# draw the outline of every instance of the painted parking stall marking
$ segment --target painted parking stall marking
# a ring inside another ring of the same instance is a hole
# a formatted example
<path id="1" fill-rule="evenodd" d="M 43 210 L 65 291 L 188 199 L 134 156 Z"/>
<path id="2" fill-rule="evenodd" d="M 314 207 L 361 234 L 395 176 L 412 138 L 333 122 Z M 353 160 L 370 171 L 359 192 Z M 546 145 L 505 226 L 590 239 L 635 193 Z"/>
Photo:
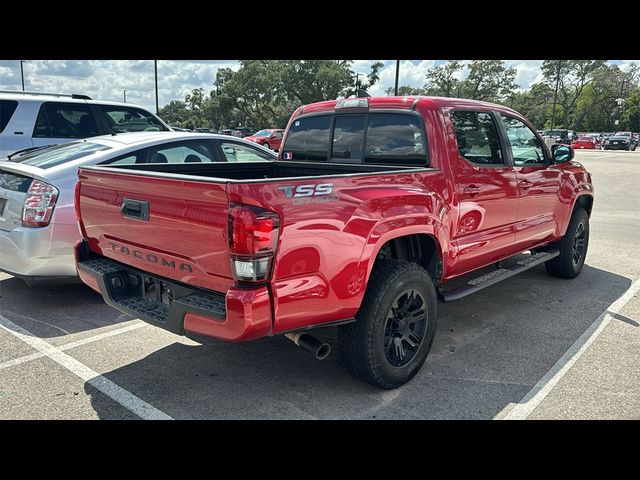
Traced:
<path id="1" fill-rule="evenodd" d="M 154 420 L 173 420 L 173 418 L 126 390 L 72 357 L 66 354 L 59 348 L 52 345 L 1 315 L 0 316 L 0 327 L 12 335 L 26 343 L 80 378 L 115 401 L 143 419 Z"/>

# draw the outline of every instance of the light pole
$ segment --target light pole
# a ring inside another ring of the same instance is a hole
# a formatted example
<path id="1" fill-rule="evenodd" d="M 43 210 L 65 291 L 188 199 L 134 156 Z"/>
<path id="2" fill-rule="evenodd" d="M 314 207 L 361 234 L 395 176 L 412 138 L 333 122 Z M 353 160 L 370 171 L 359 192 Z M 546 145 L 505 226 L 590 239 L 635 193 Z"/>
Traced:
<path id="1" fill-rule="evenodd" d="M 560 60 L 559 59 L 558 64 L 556 83 L 554 95 L 552 114 L 552 119 L 551 130 L 553 130 L 555 125 L 555 113 L 556 107 L 557 95 L 559 84 L 560 74 L 560 70 L 562 61 Z"/>
<path id="2" fill-rule="evenodd" d="M 396 62 L 396 66 L 395 85 L 395 96 L 398 96 L 399 82 L 399 76 L 400 60 L 397 60 Z"/>
<path id="3" fill-rule="evenodd" d="M 126 103 L 126 94 L 127 90 L 125 90 L 127 89 L 123 90 L 123 103 Z"/>
<path id="4" fill-rule="evenodd" d="M 23 65 L 25 62 L 24 60 L 20 60 L 21 77 L 22 83 L 22 91 L 25 91 L 24 74 Z"/>
<path id="5" fill-rule="evenodd" d="M 158 98 L 158 83 L 157 64 L 157 60 L 154 60 L 155 83 L 155 91 L 156 109 L 156 113 L 157 115 L 159 111 Z"/>
<path id="6" fill-rule="evenodd" d="M 356 73 L 355 88 L 355 96 L 358 97 L 358 93 L 359 77 L 360 73 Z"/>

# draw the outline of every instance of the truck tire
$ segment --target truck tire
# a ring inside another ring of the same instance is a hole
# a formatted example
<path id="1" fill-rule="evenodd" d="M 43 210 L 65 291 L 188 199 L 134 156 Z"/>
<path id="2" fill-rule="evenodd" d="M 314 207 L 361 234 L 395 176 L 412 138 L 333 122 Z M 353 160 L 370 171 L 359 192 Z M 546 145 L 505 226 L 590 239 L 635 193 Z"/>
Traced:
<path id="1" fill-rule="evenodd" d="M 431 348 L 437 325 L 437 305 L 435 288 L 426 270 L 417 264 L 392 260 L 383 260 L 377 262 L 373 269 L 362 304 L 356 316 L 356 321 L 339 327 L 339 340 L 342 359 L 349 371 L 358 378 L 376 386 L 388 389 L 396 388 L 409 381 L 422 367 Z"/>
<path id="2" fill-rule="evenodd" d="M 567 230 L 562 240 L 554 245 L 560 249 L 560 255 L 545 263 L 545 267 L 548 273 L 553 276 L 565 278 L 574 278 L 579 275 L 583 267 L 587 251 L 589 239 L 589 217 L 586 211 L 582 208 L 577 208 L 573 213 Z"/>

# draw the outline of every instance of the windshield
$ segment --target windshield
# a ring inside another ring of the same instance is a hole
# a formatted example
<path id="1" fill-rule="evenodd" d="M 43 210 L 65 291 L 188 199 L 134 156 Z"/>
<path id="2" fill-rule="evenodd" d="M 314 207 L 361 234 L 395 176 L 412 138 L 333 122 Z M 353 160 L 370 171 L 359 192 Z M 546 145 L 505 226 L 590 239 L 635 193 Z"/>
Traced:
<path id="1" fill-rule="evenodd" d="M 254 136 L 259 137 L 265 137 L 270 135 L 271 133 L 271 131 L 269 130 L 262 130 L 254 134 Z"/>
<path id="2" fill-rule="evenodd" d="M 75 142 L 57 145 L 25 154 L 19 157 L 8 160 L 10 162 L 19 163 L 38 167 L 43 169 L 47 169 L 74 160 L 90 155 L 99 151 L 107 150 L 111 148 L 107 146 L 83 141 L 84 142 Z"/>
<path id="3" fill-rule="evenodd" d="M 630 132 L 616 132 L 615 136 L 629 136 L 627 137 L 631 136 L 631 134 Z"/>

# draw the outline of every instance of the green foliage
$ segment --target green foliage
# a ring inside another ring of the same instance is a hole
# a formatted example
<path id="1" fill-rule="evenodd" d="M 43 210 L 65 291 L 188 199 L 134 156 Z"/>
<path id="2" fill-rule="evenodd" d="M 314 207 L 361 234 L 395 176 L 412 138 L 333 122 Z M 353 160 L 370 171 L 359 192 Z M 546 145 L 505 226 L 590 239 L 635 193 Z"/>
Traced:
<path id="1" fill-rule="evenodd" d="M 476 60 L 469 62 L 467 78 L 460 78 L 464 66 L 461 61 L 453 60 L 428 70 L 424 87 L 399 86 L 399 95 L 427 95 L 469 98 L 500 103 L 517 110 L 529 119 L 537 129 L 551 128 L 552 120 L 555 128 L 568 128 L 579 131 L 606 131 L 625 130 L 640 131 L 640 66 L 636 63 L 625 71 L 602 60 L 551 60 L 543 62 L 541 69 L 542 80 L 526 90 L 519 90 L 515 81 L 516 71 L 498 60 Z M 172 125 L 185 128 L 205 127 L 212 128 L 232 128 L 238 125 L 260 128 L 285 126 L 292 112 L 300 105 L 354 95 L 357 88 L 368 89 L 378 82 L 383 63 L 375 63 L 367 75 L 356 75 L 352 68 L 353 60 L 247 60 L 240 62 L 240 68 L 235 71 L 228 68 L 219 69 L 211 92 L 206 93 L 204 89 L 197 89 L 188 94 L 183 101 L 174 100 L 160 109 L 160 116 Z M 394 95 L 394 87 L 386 89 L 386 95 Z M 554 95 L 557 82 L 558 88 L 554 115 Z M 622 105 L 618 105 L 617 99 L 623 99 Z M 621 120 L 617 127 L 615 120 Z"/>
<path id="2" fill-rule="evenodd" d="M 463 66 L 462 62 L 455 60 L 451 60 L 439 66 L 434 67 L 428 71 L 426 76 L 427 82 L 424 88 L 426 94 L 434 96 L 443 96 L 447 97 L 460 96 L 460 86 L 462 82 L 456 78 L 456 74 L 462 70 Z"/>
<path id="3" fill-rule="evenodd" d="M 506 99 L 518 86 L 515 81 L 516 71 L 514 68 L 507 68 L 504 61 L 496 60 L 475 60 L 470 62 L 469 67 L 469 73 L 466 79 L 462 82 L 461 91 L 464 97 L 478 100 L 489 101 L 500 101 Z"/>
<path id="4" fill-rule="evenodd" d="M 160 115 L 173 125 L 190 128 L 199 127 L 231 128 L 240 125 L 258 128 L 285 126 L 292 112 L 301 105 L 355 94 L 357 88 L 367 89 L 377 83 L 383 63 L 377 62 L 373 64 L 368 75 L 357 78 L 351 67 L 354 61 L 348 60 L 247 60 L 240 62 L 240 68 L 236 71 L 226 68 L 219 69 L 211 92 L 207 96 L 203 89 L 197 89 L 186 96 L 184 102 L 173 101 L 160 110 Z"/>

